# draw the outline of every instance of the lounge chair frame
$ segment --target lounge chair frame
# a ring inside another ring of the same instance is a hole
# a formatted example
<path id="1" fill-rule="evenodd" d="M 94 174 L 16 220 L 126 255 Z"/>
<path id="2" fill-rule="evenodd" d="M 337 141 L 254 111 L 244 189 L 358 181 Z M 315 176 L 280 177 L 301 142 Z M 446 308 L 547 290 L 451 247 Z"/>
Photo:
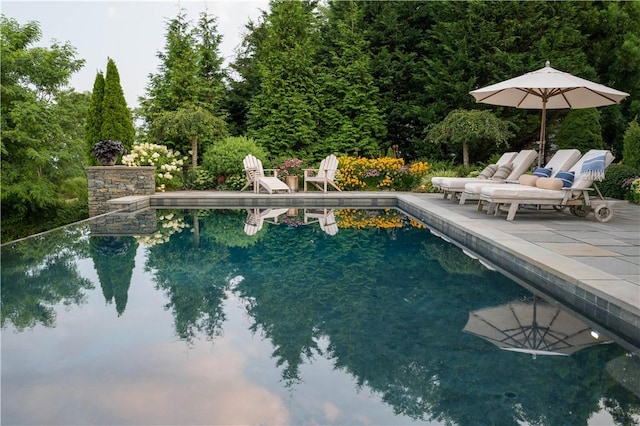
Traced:
<path id="1" fill-rule="evenodd" d="M 570 169 L 576 172 L 576 179 L 572 187 L 559 190 L 543 190 L 531 187 L 521 189 L 521 193 L 516 196 L 498 196 L 494 194 L 489 195 L 483 191 L 478 202 L 477 210 L 482 211 L 486 205 L 488 214 L 499 215 L 501 211 L 507 211 L 506 220 L 510 221 L 514 220 L 517 213 L 521 206 L 533 205 L 539 209 L 548 205 L 558 212 L 568 208 L 573 215 L 580 217 L 587 217 L 592 211 L 597 221 L 602 222 L 608 222 L 613 216 L 612 204 L 605 199 L 593 180 L 587 181 L 587 186 L 577 187 L 575 183 L 579 181 L 579 175 L 583 162 L 593 151 L 589 151 Z M 613 156 L 608 150 L 605 159 L 605 168 L 614 160 Z M 594 198 L 589 194 L 595 191 L 599 198 Z M 579 185 L 585 185 L 584 181 Z"/>

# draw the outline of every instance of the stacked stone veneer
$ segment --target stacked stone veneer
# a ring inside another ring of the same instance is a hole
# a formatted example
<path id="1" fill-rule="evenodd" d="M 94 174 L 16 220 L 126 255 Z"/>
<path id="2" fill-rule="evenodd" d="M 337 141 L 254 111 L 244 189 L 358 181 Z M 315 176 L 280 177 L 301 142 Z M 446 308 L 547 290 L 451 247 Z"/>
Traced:
<path id="1" fill-rule="evenodd" d="M 116 213 L 106 215 L 93 219 L 89 222 L 89 226 L 92 236 L 134 236 L 149 235 L 155 233 L 157 229 L 156 214 L 156 210 L 147 208 L 140 211 Z"/>
<path id="2" fill-rule="evenodd" d="M 87 167 L 88 187 L 88 198 L 89 216 L 96 216 L 117 209 L 116 206 L 108 204 L 109 200 L 116 198 L 135 195 L 153 195 L 155 192 L 155 167 L 149 166 L 136 167 L 120 166 L 98 166 L 96 167 Z"/>

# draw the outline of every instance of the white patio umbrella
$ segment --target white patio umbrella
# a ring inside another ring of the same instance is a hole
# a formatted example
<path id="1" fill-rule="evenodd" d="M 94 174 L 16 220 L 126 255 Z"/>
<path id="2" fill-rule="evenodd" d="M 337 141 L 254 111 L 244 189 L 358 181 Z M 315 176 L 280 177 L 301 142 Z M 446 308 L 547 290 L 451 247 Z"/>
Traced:
<path id="1" fill-rule="evenodd" d="M 532 354 L 534 358 L 538 355 L 562 355 L 566 356 L 586 347 L 603 343 L 607 343 L 611 341 L 596 334 L 592 334 L 592 329 L 587 324 L 571 315 L 559 307 L 544 303 L 538 303 L 535 296 L 532 303 L 522 302 L 512 302 L 508 304 L 470 312 L 468 321 L 463 330 L 486 340 L 505 350 Z"/>
<path id="2" fill-rule="evenodd" d="M 510 106 L 525 109 L 542 109 L 538 165 L 543 164 L 544 160 L 546 121 L 546 109 L 574 109 L 589 108 L 616 104 L 626 98 L 629 94 L 552 68 L 547 60 L 545 67 L 508 80 L 469 92 L 475 98 L 477 102 L 502 106 Z"/>

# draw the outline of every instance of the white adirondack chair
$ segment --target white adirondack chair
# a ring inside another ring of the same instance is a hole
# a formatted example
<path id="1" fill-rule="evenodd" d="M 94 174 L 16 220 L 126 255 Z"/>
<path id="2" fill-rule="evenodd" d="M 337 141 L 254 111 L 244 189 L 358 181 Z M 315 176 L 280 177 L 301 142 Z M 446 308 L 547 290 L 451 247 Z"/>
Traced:
<path id="1" fill-rule="evenodd" d="M 247 179 L 247 184 L 240 190 L 243 191 L 253 183 L 254 193 L 259 193 L 261 188 L 265 190 L 270 194 L 274 192 L 281 191 L 291 192 L 290 188 L 282 181 L 278 179 L 277 175 L 278 171 L 275 169 L 265 169 L 268 171 L 273 173 L 273 176 L 266 176 L 261 160 L 250 154 L 243 159 L 243 164 Z"/>
<path id="2" fill-rule="evenodd" d="M 338 228 L 334 212 L 334 209 L 328 209 L 323 209 L 318 210 L 312 209 L 305 209 L 304 216 L 304 223 L 306 224 L 318 222 L 322 231 L 332 236 L 338 233 Z"/>
<path id="3" fill-rule="evenodd" d="M 288 208 L 277 209 L 275 208 L 269 208 L 263 209 L 256 208 L 252 209 L 247 209 L 248 216 L 245 222 L 244 231 L 248 235 L 254 235 L 262 229 L 265 221 L 266 222 L 277 224 L 280 216 L 284 214 L 288 211 Z"/>
<path id="4" fill-rule="evenodd" d="M 304 191 L 307 192 L 307 183 L 309 182 L 319 189 L 326 193 L 328 189 L 328 185 L 330 185 L 340 192 L 342 190 L 335 184 L 334 180 L 338 167 L 338 160 L 336 156 L 332 154 L 327 157 L 321 162 L 319 167 L 317 170 L 313 169 L 304 169 Z"/>

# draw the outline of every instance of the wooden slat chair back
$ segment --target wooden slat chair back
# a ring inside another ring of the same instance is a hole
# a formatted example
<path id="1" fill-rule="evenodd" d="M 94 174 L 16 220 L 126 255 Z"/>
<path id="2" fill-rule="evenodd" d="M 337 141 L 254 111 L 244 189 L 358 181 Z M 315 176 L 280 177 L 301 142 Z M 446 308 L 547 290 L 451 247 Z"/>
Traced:
<path id="1" fill-rule="evenodd" d="M 247 179 L 247 184 L 240 190 L 242 191 L 252 184 L 253 184 L 254 192 L 259 193 L 261 187 L 271 194 L 275 191 L 282 191 L 291 192 L 290 188 L 283 182 L 277 178 L 277 170 L 269 169 L 273 174 L 275 176 L 266 176 L 261 160 L 249 153 L 243 160 L 243 164 Z"/>
<path id="2" fill-rule="evenodd" d="M 322 160 L 318 169 L 317 170 L 307 169 L 304 170 L 304 191 L 307 192 L 307 182 L 311 183 L 316 187 L 326 193 L 328 189 L 328 185 L 330 185 L 340 192 L 341 190 L 334 182 L 338 167 L 338 160 L 336 156 L 332 154 Z"/>

